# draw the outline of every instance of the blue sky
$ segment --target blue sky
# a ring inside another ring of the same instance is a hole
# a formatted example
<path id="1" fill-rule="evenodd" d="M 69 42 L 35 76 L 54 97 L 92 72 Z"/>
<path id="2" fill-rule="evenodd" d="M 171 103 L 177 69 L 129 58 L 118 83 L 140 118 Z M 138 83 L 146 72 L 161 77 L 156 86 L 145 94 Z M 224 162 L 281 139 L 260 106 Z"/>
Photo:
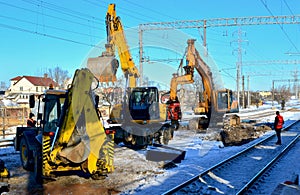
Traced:
<path id="1" fill-rule="evenodd" d="M 138 35 L 137 26 L 142 23 L 183 20 L 197 20 L 219 18 L 228 18 L 258 16 L 298 15 L 300 11 L 300 0 L 216 0 L 189 0 L 185 1 L 179 0 L 166 1 L 156 0 L 149 1 L 133 0 L 112 1 L 100 0 L 78 0 L 74 1 L 68 0 L 14 0 L 10 1 L 0 0 L 0 35 L 1 39 L 0 56 L 0 66 L 2 70 L 0 74 L 0 80 L 8 85 L 11 78 L 24 75 L 42 76 L 44 72 L 57 66 L 69 71 L 71 77 L 75 69 L 84 66 L 85 59 L 93 52 L 101 54 L 106 39 L 105 24 L 104 20 L 109 3 L 116 3 L 117 15 L 121 17 L 126 33 L 126 37 L 136 64 L 138 67 Z M 242 32 L 242 62 L 258 61 L 287 60 L 299 60 L 300 40 L 300 25 L 254 25 L 256 26 L 228 27 L 216 27 L 207 29 L 207 48 L 210 56 L 214 62 L 213 71 L 220 75 L 224 87 L 236 90 L 236 63 L 238 59 L 236 42 L 238 38 L 237 33 L 240 28 Z M 144 37 L 145 46 L 144 55 L 150 59 L 173 59 L 182 57 L 186 44 L 186 38 L 197 38 L 197 49 L 202 50 L 202 41 L 203 33 L 201 29 L 188 29 L 190 30 L 148 32 Z M 259 65 L 246 65 L 242 67 L 242 74 L 249 79 L 250 91 L 271 90 L 273 80 L 294 79 L 295 71 L 300 71 L 299 64 L 261 64 Z M 168 84 L 169 78 L 176 70 L 179 62 L 172 61 L 161 64 L 145 63 L 145 74 L 152 79 Z M 274 85 L 287 85 L 287 82 L 279 82 Z M 249 83 L 245 80 L 246 89 Z"/>

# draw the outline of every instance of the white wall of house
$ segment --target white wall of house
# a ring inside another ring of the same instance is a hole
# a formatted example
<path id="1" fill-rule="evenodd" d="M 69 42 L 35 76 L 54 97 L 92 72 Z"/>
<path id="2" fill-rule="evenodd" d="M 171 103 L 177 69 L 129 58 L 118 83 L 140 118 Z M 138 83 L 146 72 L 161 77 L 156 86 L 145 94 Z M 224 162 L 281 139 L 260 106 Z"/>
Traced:
<path id="1" fill-rule="evenodd" d="M 40 93 L 44 91 L 44 90 L 48 88 L 45 86 L 35 86 L 25 78 L 22 78 L 21 80 L 13 85 L 10 86 L 10 93 Z"/>

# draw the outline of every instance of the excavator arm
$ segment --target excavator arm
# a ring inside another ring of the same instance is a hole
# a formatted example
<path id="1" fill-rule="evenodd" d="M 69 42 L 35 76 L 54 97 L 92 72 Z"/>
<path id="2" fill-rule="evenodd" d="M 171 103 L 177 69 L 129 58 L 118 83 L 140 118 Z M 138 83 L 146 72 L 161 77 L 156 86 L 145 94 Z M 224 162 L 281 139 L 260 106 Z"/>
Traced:
<path id="1" fill-rule="evenodd" d="M 177 86 L 180 84 L 189 84 L 194 82 L 193 77 L 195 69 L 202 78 L 203 87 L 202 100 L 198 104 L 194 111 L 196 113 L 200 113 L 206 115 L 208 119 L 205 119 L 208 124 L 211 117 L 212 107 L 215 103 L 213 87 L 213 81 L 212 74 L 209 67 L 203 60 L 196 49 L 194 43 L 196 39 L 189 39 L 187 42 L 188 45 L 185 54 L 186 62 L 186 66 L 183 67 L 185 74 L 181 76 L 177 76 L 178 74 L 173 75 L 170 86 L 170 102 L 168 115 L 171 120 L 173 115 L 176 116 L 176 110 L 171 108 L 179 107 L 180 107 L 179 102 L 177 96 Z M 182 68 L 182 60 L 180 66 Z M 177 108 L 177 111 L 181 111 Z M 173 120 L 177 118 L 173 117 Z"/>
<path id="2" fill-rule="evenodd" d="M 186 66 L 183 67 L 183 58 L 180 63 L 179 68 L 184 69 L 184 74 L 179 76 L 178 77 L 178 73 L 173 74 L 173 78 L 171 79 L 170 88 L 170 98 L 169 98 L 167 111 L 168 119 L 171 120 L 171 124 L 177 128 L 179 125 L 178 120 L 180 120 L 182 116 L 181 112 L 180 103 L 177 96 L 177 89 L 178 85 L 194 83 L 194 75 L 195 59 L 196 59 L 194 55 L 195 55 L 194 39 L 190 39 L 187 41 L 188 45 L 187 49 L 185 53 L 186 57 Z"/>
<path id="3" fill-rule="evenodd" d="M 179 74 L 173 74 L 173 78 L 171 79 L 170 88 L 170 99 L 171 101 L 175 101 L 177 98 L 177 86 L 183 84 L 189 84 L 194 82 L 194 78 L 193 80 L 194 75 L 195 57 L 193 57 L 195 49 L 193 42 L 195 41 L 194 39 L 190 39 L 187 43 L 188 43 L 187 51 L 185 52 L 186 56 L 186 66 L 183 67 L 185 74 L 180 76 L 177 75 Z M 183 64 L 183 59 L 182 59 L 179 67 L 182 68 Z"/>
<path id="4" fill-rule="evenodd" d="M 116 82 L 116 75 L 119 64 L 118 60 L 115 57 L 115 52 L 117 49 L 118 55 L 120 60 L 121 68 L 125 77 L 128 82 L 128 86 L 132 88 L 135 87 L 137 82 L 136 79 L 140 77 L 139 72 L 132 58 L 125 36 L 124 30 L 121 21 L 120 17 L 116 16 L 115 4 L 109 4 L 107 12 L 105 22 L 106 22 L 107 42 L 105 45 L 106 51 L 103 52 L 101 56 L 94 58 L 88 58 L 87 66 L 99 80 L 101 82 Z"/>
<path id="5" fill-rule="evenodd" d="M 136 78 L 140 77 L 139 71 L 135 65 L 129 50 L 125 36 L 123 28 L 120 17 L 116 16 L 115 4 L 110 4 L 107 13 L 106 18 L 107 40 L 107 44 L 110 45 L 108 52 L 113 52 L 114 54 L 115 48 L 117 49 L 121 64 L 121 68 L 125 76 L 125 78 L 129 80 L 129 87 L 135 87 L 136 85 Z"/>

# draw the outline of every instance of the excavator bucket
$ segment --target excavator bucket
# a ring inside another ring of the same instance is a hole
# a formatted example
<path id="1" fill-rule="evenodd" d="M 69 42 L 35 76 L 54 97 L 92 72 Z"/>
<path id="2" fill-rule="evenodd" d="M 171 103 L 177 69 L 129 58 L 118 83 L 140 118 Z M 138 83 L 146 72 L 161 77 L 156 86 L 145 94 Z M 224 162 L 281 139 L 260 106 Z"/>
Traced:
<path id="1" fill-rule="evenodd" d="M 87 63 L 87 67 L 97 78 L 101 83 L 115 82 L 117 79 L 116 80 L 116 75 L 119 64 L 118 60 L 113 56 L 98 56 L 100 57 L 90 58 L 89 58 Z"/>

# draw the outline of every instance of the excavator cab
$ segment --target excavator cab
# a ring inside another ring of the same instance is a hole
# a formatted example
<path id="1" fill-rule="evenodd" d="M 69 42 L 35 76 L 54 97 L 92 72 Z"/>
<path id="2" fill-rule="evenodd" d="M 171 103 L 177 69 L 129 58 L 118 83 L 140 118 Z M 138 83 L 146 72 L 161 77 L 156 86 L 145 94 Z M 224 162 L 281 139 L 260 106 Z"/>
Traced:
<path id="1" fill-rule="evenodd" d="M 44 129 L 43 127 L 45 134 L 46 132 L 51 134 L 51 132 L 54 134 L 55 131 L 58 126 L 58 121 L 60 116 L 62 112 L 62 108 L 66 98 L 66 94 L 64 93 L 56 92 L 56 94 L 47 94 L 45 98 L 42 100 L 45 102 L 44 113 L 44 117 L 43 121 Z"/>
<path id="2" fill-rule="evenodd" d="M 237 101 L 235 100 L 234 99 L 232 91 L 228 89 L 223 89 L 225 90 L 220 90 L 216 91 L 217 103 L 217 111 L 219 112 L 230 113 L 234 113 L 239 112 L 238 105 L 237 106 Z"/>
<path id="3" fill-rule="evenodd" d="M 133 120 L 145 120 L 143 121 L 159 119 L 160 118 L 159 107 L 159 98 L 158 89 L 155 87 L 134 87 L 136 88 L 132 88 L 130 93 L 129 100 L 129 109 L 131 116 Z"/>

